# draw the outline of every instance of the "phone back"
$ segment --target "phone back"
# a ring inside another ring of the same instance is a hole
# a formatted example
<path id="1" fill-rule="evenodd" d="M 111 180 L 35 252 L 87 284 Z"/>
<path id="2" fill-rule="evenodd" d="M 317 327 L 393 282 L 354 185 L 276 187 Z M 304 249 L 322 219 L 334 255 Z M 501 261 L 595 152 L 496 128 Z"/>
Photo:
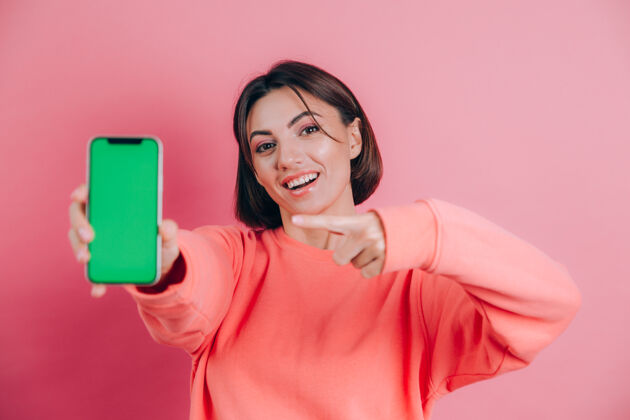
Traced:
<path id="1" fill-rule="evenodd" d="M 159 139 L 149 137 L 135 138 L 96 137 L 90 140 L 88 147 L 88 188 L 89 192 L 86 210 L 88 219 L 94 231 L 94 238 L 88 245 L 91 257 L 86 267 L 86 277 L 93 283 L 136 284 L 150 285 L 158 281 L 160 276 L 161 238 L 158 231 L 161 220 L 162 170 L 162 145 Z"/>

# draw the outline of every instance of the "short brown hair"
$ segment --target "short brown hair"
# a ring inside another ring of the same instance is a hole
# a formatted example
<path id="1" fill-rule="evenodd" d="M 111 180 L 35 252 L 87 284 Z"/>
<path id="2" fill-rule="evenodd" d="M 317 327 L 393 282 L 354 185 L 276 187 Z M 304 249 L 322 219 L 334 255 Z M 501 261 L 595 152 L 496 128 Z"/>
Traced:
<path id="1" fill-rule="evenodd" d="M 292 89 L 303 103 L 318 127 L 327 135 L 314 117 L 298 89 L 302 90 L 324 101 L 337 109 L 344 124 L 349 125 L 357 116 L 360 120 L 360 130 L 362 141 L 361 153 L 351 161 L 351 186 L 355 205 L 362 203 L 376 190 L 382 175 L 382 162 L 374 134 L 368 119 L 356 98 L 347 86 L 334 76 L 313 65 L 291 60 L 285 60 L 275 63 L 268 72 L 253 79 L 244 87 L 235 106 L 233 125 L 234 134 L 239 146 L 239 155 L 235 193 L 235 217 L 251 228 L 275 228 L 282 225 L 279 207 L 256 180 L 247 133 L 246 123 L 249 113 L 255 102 L 273 90 L 286 86 Z"/>

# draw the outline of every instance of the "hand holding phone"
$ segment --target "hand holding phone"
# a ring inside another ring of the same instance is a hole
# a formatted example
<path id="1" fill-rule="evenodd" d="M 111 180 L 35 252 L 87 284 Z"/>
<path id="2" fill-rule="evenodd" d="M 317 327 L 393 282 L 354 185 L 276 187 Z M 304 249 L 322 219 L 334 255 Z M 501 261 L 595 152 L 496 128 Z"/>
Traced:
<path id="1" fill-rule="evenodd" d="M 85 210 L 88 194 L 88 190 L 86 185 L 82 184 L 73 191 L 71 195 L 72 202 L 69 208 L 69 212 L 71 228 L 68 233 L 72 249 L 78 261 L 85 264 L 89 261 L 90 257 L 87 244 L 93 240 L 95 236 L 94 230 L 87 220 Z M 159 231 L 162 238 L 162 243 L 161 258 L 162 266 L 161 270 L 162 278 L 169 272 L 180 253 L 177 243 L 176 237 L 178 226 L 174 220 L 167 219 L 162 221 L 159 227 Z M 105 285 L 101 284 L 92 284 L 92 297 L 101 297 L 106 291 Z"/>

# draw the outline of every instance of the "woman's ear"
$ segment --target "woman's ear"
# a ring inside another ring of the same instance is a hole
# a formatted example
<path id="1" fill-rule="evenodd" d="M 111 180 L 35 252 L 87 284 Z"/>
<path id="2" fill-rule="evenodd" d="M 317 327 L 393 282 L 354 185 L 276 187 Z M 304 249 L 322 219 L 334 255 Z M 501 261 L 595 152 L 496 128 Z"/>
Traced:
<path id="1" fill-rule="evenodd" d="M 349 133 L 349 138 L 350 158 L 351 160 L 355 158 L 360 154 L 362 147 L 362 139 L 361 135 L 360 126 L 361 121 L 357 116 L 352 123 L 348 125 Z"/>

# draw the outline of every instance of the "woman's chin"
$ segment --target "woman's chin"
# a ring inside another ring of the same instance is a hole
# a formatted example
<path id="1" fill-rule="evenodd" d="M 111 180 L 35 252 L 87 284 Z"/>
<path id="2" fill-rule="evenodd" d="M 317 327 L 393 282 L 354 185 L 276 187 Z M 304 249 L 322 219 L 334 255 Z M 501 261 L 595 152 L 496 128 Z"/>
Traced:
<path id="1" fill-rule="evenodd" d="M 345 191 L 340 191 L 336 194 L 329 194 L 323 195 L 324 191 L 320 189 L 307 194 L 296 197 L 290 194 L 280 194 L 278 198 L 280 200 L 275 200 L 279 205 L 284 215 L 289 217 L 294 214 L 321 214 L 330 211 L 335 214 L 346 214 L 342 209 L 354 209 L 354 203 L 351 192 L 346 196 Z"/>
<path id="2" fill-rule="evenodd" d="M 319 206 L 311 205 L 303 204 L 305 205 L 293 206 L 288 206 L 284 208 L 285 214 L 289 217 L 296 214 L 320 214 L 325 210 L 326 206 Z"/>

